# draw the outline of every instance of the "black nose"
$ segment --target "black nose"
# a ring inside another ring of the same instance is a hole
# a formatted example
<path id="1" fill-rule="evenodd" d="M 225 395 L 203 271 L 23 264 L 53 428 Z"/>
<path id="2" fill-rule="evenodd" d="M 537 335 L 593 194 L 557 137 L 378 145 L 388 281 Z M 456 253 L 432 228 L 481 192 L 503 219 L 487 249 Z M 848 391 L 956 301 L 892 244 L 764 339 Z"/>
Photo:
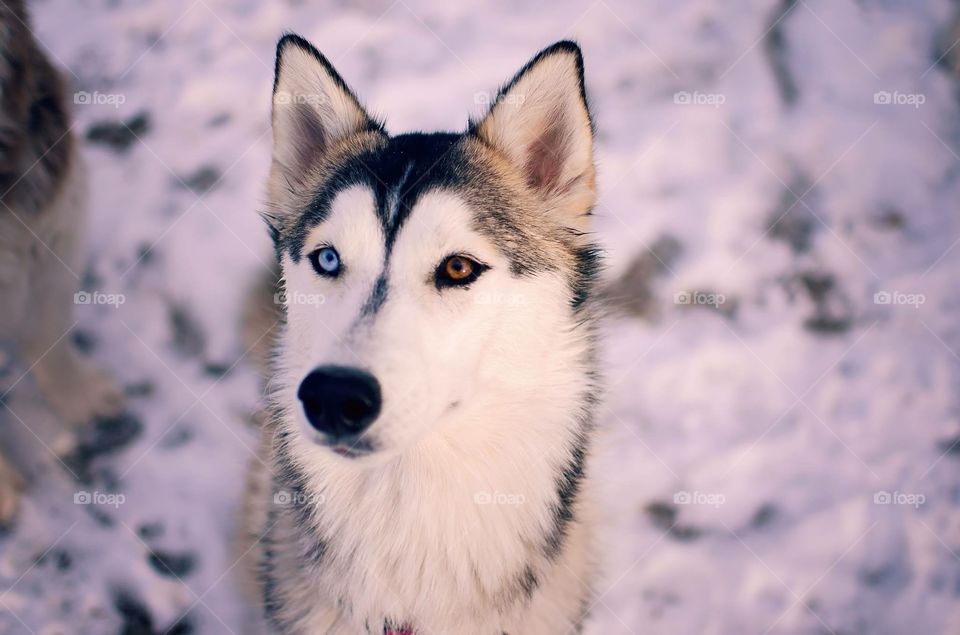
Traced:
<path id="1" fill-rule="evenodd" d="M 335 438 L 357 435 L 368 427 L 377 417 L 381 408 L 381 391 L 377 379 L 368 372 L 357 368 L 327 365 L 319 367 L 310 372 L 300 385 L 298 391 L 307 419 L 314 428 Z"/>

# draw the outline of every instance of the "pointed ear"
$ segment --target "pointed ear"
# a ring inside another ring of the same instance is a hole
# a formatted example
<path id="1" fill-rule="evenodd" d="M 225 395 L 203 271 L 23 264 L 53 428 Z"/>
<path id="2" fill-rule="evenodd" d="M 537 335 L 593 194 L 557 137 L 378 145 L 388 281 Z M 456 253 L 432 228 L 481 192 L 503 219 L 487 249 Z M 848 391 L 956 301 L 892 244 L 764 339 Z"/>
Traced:
<path id="1" fill-rule="evenodd" d="M 507 157 L 516 169 L 520 170 L 527 185 L 545 200 L 579 217 L 588 214 L 595 198 L 593 155 L 593 129 L 585 92 L 581 51 L 575 43 L 563 40 L 540 52 L 499 92 L 487 115 L 472 127 L 474 134 Z"/>
<path id="2" fill-rule="evenodd" d="M 339 142 L 365 130 L 382 130 L 382 126 L 368 115 L 340 76 L 325 57 L 308 42 L 297 35 L 287 34 L 280 40 L 277 47 L 272 116 L 273 138 L 273 162 L 272 171 L 276 181 L 286 181 L 287 185 L 302 183 L 307 176 Z"/>

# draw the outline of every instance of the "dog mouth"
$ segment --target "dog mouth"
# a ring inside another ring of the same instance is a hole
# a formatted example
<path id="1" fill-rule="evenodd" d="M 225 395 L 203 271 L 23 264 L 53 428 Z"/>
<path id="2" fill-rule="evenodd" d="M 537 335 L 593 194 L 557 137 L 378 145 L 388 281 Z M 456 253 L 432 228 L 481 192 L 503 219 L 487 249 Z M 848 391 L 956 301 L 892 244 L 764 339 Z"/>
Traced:
<path id="1" fill-rule="evenodd" d="M 362 438 L 338 438 L 340 439 L 326 441 L 324 445 L 338 455 L 348 459 L 354 459 L 369 455 L 374 451 L 373 445 L 369 440 Z"/>

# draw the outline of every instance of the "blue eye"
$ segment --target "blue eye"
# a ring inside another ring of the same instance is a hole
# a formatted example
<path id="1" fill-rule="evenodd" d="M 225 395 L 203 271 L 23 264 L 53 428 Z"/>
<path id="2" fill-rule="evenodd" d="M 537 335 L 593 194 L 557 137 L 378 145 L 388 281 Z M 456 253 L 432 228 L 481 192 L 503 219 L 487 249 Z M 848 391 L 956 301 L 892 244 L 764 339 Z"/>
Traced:
<path id="1" fill-rule="evenodd" d="M 341 263 L 339 255 L 335 249 L 331 247 L 323 247 L 310 254 L 309 258 L 314 269 L 319 275 L 329 277 L 335 277 L 339 275 L 341 268 Z"/>

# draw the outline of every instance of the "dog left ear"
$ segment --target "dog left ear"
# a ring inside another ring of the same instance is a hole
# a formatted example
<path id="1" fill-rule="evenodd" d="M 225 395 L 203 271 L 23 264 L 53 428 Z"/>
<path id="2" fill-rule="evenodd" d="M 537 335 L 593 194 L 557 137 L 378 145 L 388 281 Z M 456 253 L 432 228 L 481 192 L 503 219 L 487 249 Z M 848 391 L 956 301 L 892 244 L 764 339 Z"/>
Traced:
<path id="1" fill-rule="evenodd" d="M 472 125 L 472 133 L 507 157 L 522 174 L 528 187 L 555 209 L 562 210 L 567 216 L 566 223 L 579 228 L 595 202 L 595 172 L 593 164 L 593 128 L 586 98 L 582 55 L 579 47 L 573 42 L 561 41 L 540 52 L 500 91 L 486 116 L 479 122 Z"/>
<path id="2" fill-rule="evenodd" d="M 273 145 L 273 170 L 288 183 L 296 183 L 321 163 L 340 142 L 364 131 L 382 130 L 382 126 L 368 115 L 355 96 L 327 59 L 308 42 L 299 36 L 288 34 L 281 39 L 277 47 L 272 120 L 274 140 Z"/>

